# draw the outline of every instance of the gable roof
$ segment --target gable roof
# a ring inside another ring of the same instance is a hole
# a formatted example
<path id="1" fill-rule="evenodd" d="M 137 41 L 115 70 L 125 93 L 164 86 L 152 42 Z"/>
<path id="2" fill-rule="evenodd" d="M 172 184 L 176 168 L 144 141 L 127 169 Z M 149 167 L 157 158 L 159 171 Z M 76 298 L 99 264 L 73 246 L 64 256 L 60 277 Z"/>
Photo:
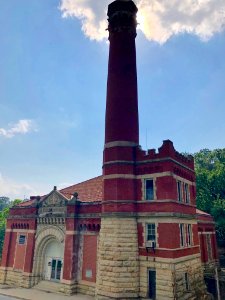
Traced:
<path id="1" fill-rule="evenodd" d="M 72 195 L 76 192 L 78 193 L 78 199 L 83 202 L 91 202 L 102 201 L 103 197 L 103 176 L 99 176 L 88 180 L 71 186 L 60 190 L 61 195 L 62 194 L 69 199 L 70 199 Z"/>
<path id="2" fill-rule="evenodd" d="M 29 206 L 33 204 L 35 200 L 33 199 L 29 199 L 31 200 L 27 200 L 22 202 L 15 206 L 17 206 L 24 207 Z"/>
<path id="3" fill-rule="evenodd" d="M 63 194 L 56 190 L 56 188 L 55 186 L 53 191 L 52 191 L 47 195 L 43 197 L 42 198 L 40 202 L 41 207 L 42 206 L 49 205 L 60 205 L 60 207 L 63 202 L 64 204 L 68 201 L 68 198 L 63 195 Z"/>
<path id="4" fill-rule="evenodd" d="M 95 202 L 102 201 L 103 197 L 103 176 L 99 176 L 88 180 L 57 191 L 57 193 L 64 197 L 68 200 L 70 200 L 75 192 L 79 193 L 78 194 L 78 199 L 82 202 Z M 32 196 L 31 199 L 20 203 L 18 206 L 23 207 L 29 206 L 33 204 L 36 200 L 37 196 Z M 45 200 L 53 191 L 50 192 L 50 193 L 41 197 L 41 201 Z"/>

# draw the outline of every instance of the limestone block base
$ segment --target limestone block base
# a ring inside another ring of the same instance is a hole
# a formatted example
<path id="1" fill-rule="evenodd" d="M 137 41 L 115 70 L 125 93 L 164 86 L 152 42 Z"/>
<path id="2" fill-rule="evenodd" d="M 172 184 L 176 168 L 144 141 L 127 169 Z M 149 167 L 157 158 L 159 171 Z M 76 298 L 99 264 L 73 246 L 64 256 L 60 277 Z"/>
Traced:
<path id="1" fill-rule="evenodd" d="M 60 287 L 58 291 L 61 293 L 68 295 L 72 295 L 77 293 L 77 285 L 76 283 L 72 284 L 64 284 L 60 283 Z"/>
<path id="2" fill-rule="evenodd" d="M 93 296 L 95 295 L 95 283 L 86 282 L 82 281 L 80 281 L 79 283 L 78 281 L 77 289 L 77 293 Z"/>
<path id="3" fill-rule="evenodd" d="M 96 299 L 132 299 L 139 298 L 139 266 L 138 249 L 137 226 L 137 222 L 135 218 L 126 218 L 113 217 L 109 218 L 102 218 L 98 252 L 98 266 L 96 290 Z"/>
<path id="4" fill-rule="evenodd" d="M 203 276 L 203 272 L 201 262 L 199 256 L 191 256 L 176 260 L 168 259 L 161 259 L 157 258 L 155 259 L 142 256 L 140 259 L 140 298 L 148 298 L 148 270 L 156 270 L 156 300 L 167 300 L 171 299 L 182 300 L 197 300 L 209 299 L 207 294 Z M 185 279 L 185 273 L 187 273 L 188 283 Z"/>
<path id="5" fill-rule="evenodd" d="M 32 275 L 27 273 L 23 273 L 22 271 L 9 269 L 4 269 L 6 270 L 0 269 L 0 283 L 2 284 L 6 284 L 10 286 L 14 286 L 28 288 L 32 287 Z"/>

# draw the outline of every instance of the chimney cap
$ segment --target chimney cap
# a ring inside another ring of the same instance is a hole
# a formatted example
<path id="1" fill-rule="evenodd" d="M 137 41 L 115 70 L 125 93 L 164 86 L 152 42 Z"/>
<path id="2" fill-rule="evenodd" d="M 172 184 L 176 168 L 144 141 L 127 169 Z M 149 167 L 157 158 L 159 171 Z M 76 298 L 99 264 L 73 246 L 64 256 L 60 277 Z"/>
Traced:
<path id="1" fill-rule="evenodd" d="M 108 5 L 108 15 L 109 17 L 118 12 L 127 12 L 131 13 L 136 14 L 138 10 L 135 4 L 132 0 L 117 0 Z"/>

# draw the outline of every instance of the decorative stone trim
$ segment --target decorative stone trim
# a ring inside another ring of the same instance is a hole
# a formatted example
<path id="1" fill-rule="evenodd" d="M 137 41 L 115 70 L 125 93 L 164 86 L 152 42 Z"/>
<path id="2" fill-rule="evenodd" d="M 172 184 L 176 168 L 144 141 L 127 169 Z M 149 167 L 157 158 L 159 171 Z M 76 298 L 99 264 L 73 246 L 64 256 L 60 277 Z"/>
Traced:
<path id="1" fill-rule="evenodd" d="M 209 235 L 207 234 L 211 235 L 215 235 L 217 233 L 215 231 L 211 232 L 212 231 L 205 231 L 203 232 L 198 232 L 199 235 Z"/>
<path id="2" fill-rule="evenodd" d="M 180 248 L 165 248 L 157 247 L 157 250 L 169 251 L 167 250 L 172 251 L 178 251 L 184 249 L 184 247 Z M 192 249 L 197 248 L 201 245 L 197 244 L 199 245 L 189 246 L 185 247 L 185 249 L 190 249 L 188 248 Z M 139 249 L 144 249 L 147 247 L 139 247 Z"/>
<path id="3" fill-rule="evenodd" d="M 6 229 L 6 232 L 15 232 L 19 233 L 17 232 L 22 233 L 35 233 L 36 231 L 37 230 L 25 229 Z"/>
<path id="4" fill-rule="evenodd" d="M 171 258 L 153 257 L 147 257 L 147 261 L 157 262 L 166 263 L 174 263 L 187 262 L 193 259 L 199 259 L 201 258 L 201 254 L 199 253 L 197 254 L 196 254 L 184 256 L 177 258 Z M 146 261 L 146 256 L 139 256 L 139 261 Z"/>
<path id="5" fill-rule="evenodd" d="M 64 244 L 65 236 L 65 232 L 64 234 L 65 229 L 64 227 L 60 228 L 59 226 L 52 225 L 46 226 L 48 227 L 41 225 L 43 224 L 39 224 L 37 229 L 35 245 L 34 259 L 33 266 L 33 272 L 34 278 L 32 282 L 32 286 L 38 283 L 42 278 L 43 274 L 44 262 L 44 256 L 45 250 L 48 244 L 52 241 L 56 240 L 63 245 L 63 250 L 65 246 Z"/>
<path id="6" fill-rule="evenodd" d="M 10 215 L 7 219 L 11 220 L 14 219 L 24 220 L 29 219 L 35 219 L 37 218 L 36 214 L 29 214 L 25 215 Z M 17 209 L 20 207 L 16 208 Z"/>
<path id="7" fill-rule="evenodd" d="M 138 223 L 154 223 L 161 224 L 159 223 L 178 224 L 182 223 L 185 224 L 192 224 L 197 225 L 197 220 L 192 218 L 193 219 L 184 218 L 180 218 L 175 216 L 173 217 L 163 217 L 160 219 L 159 220 L 159 216 L 148 216 L 144 217 L 138 218 Z"/>
<path id="8" fill-rule="evenodd" d="M 137 144 L 132 142 L 126 141 L 114 141 L 112 142 L 106 143 L 104 146 L 105 150 L 106 148 L 119 147 L 135 147 L 139 145 Z"/>
<path id="9" fill-rule="evenodd" d="M 51 217 L 42 217 L 37 219 L 37 224 L 65 224 L 65 218 L 58 217 L 54 217 L 55 216 Z"/>

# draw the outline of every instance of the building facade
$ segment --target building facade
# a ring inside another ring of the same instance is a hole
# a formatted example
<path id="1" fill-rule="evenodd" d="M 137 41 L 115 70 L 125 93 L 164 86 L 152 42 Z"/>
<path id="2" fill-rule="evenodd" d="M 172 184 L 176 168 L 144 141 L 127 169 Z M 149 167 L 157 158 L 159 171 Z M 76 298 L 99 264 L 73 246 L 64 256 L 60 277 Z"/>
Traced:
<path id="1" fill-rule="evenodd" d="M 177 152 L 170 140 L 165 140 L 159 149 L 142 150 L 139 144 L 138 103 L 135 38 L 137 25 L 136 18 L 137 8 L 133 1 L 117 0 L 108 6 L 109 36 L 110 45 L 109 56 L 105 132 L 105 143 L 103 157 L 103 175 L 59 191 L 55 188 L 45 197 L 33 197 L 28 201 L 12 208 L 8 219 L 0 272 L 0 282 L 30 288 L 44 281 L 57 283 L 58 290 L 69 294 L 78 292 L 93 295 L 98 299 L 204 299 L 208 299 L 204 280 L 204 270 L 214 268 L 217 262 L 217 253 L 214 222 L 211 216 L 196 209 L 196 188 L 193 158 L 184 156 Z"/>

